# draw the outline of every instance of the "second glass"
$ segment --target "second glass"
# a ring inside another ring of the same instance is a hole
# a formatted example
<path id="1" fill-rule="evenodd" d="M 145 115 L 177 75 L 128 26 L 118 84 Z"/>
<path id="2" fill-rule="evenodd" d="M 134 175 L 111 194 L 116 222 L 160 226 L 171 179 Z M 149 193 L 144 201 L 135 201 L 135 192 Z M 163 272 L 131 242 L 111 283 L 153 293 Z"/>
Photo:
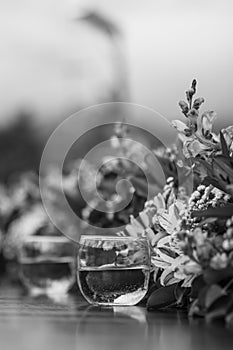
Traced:
<path id="1" fill-rule="evenodd" d="M 47 294 L 47 295 L 64 294 L 71 288 L 75 281 L 75 248 L 74 244 L 64 237 L 60 236 L 30 236 L 22 242 L 22 246 L 19 250 L 20 276 L 24 285 L 32 295 Z"/>

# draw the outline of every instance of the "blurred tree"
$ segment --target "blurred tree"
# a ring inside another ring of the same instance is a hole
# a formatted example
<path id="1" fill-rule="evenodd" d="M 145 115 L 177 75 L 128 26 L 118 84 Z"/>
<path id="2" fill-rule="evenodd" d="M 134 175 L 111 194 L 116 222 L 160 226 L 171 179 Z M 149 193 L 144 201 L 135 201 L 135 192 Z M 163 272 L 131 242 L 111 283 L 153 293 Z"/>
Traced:
<path id="1" fill-rule="evenodd" d="M 39 136 L 35 125 L 32 121 L 32 116 L 25 112 L 21 112 L 15 119 L 15 122 L 0 130 L 0 150 L 1 158 L 0 165 L 0 180 L 5 182 L 11 174 L 22 172 L 28 170 L 37 170 L 39 166 L 40 158 L 42 147 L 42 143 Z"/>

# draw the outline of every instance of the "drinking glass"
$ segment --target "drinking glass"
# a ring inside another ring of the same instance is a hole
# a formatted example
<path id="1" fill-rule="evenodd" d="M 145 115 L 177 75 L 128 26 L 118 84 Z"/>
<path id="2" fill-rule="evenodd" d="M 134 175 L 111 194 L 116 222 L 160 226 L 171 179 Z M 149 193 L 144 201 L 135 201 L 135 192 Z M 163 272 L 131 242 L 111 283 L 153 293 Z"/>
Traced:
<path id="1" fill-rule="evenodd" d="M 60 236 L 32 236 L 25 238 L 19 250 L 20 276 L 23 284 L 32 295 L 46 294 L 51 296 L 53 294 L 66 294 L 75 281 L 75 247 L 67 238 Z"/>
<path id="2" fill-rule="evenodd" d="M 140 238 L 116 236 L 81 236 L 78 255 L 78 281 L 79 287 L 84 297 L 90 304 L 107 306 L 126 305 L 128 306 L 135 305 L 142 300 L 147 293 L 150 273 L 150 253 L 148 241 L 144 238 Z"/>

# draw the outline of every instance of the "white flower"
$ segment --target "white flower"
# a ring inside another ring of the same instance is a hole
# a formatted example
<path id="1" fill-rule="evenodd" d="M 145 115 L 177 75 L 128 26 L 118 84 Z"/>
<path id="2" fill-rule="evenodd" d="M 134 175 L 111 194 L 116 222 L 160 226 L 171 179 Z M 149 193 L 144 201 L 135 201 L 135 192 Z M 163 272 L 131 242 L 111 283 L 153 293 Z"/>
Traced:
<path id="1" fill-rule="evenodd" d="M 211 258 L 210 265 L 212 268 L 217 270 L 226 268 L 228 264 L 228 259 L 226 253 L 220 253 L 216 254 L 212 259 Z"/>
<path id="2" fill-rule="evenodd" d="M 176 232 L 180 225 L 183 214 L 184 215 L 186 207 L 185 204 L 181 201 L 177 200 L 175 203 L 169 206 L 168 210 L 162 210 L 160 209 L 157 214 L 154 218 L 154 223 L 159 223 L 160 226 L 169 234 Z"/>
<path id="3" fill-rule="evenodd" d="M 184 255 L 180 261 L 177 265 L 175 269 L 174 276 L 175 277 L 178 279 L 183 280 L 183 282 L 182 286 L 185 287 L 190 287 L 192 283 L 192 282 L 196 277 L 202 273 L 202 269 L 201 266 L 192 260 L 187 256 Z"/>

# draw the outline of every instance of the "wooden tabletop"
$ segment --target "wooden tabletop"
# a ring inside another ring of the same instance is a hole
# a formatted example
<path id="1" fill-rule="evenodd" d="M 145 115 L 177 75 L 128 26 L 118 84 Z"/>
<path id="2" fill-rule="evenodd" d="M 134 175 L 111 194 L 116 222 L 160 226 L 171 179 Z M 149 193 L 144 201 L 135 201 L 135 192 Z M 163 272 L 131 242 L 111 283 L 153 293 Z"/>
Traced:
<path id="1" fill-rule="evenodd" d="M 33 298 L 25 295 L 19 287 L 7 285 L 3 282 L 0 286 L 0 350 L 7 350 L 80 350 L 132 350 L 153 350 L 194 350 L 204 349 L 208 350 L 233 349 L 233 330 L 228 330 L 219 324 L 209 325 L 200 320 L 189 320 L 184 312 L 170 311 L 147 312 L 145 308 L 137 306 L 130 307 L 99 308 L 88 305 L 79 293 L 75 295 L 70 295 L 66 298 L 59 298 L 51 300 L 45 297 Z"/>

